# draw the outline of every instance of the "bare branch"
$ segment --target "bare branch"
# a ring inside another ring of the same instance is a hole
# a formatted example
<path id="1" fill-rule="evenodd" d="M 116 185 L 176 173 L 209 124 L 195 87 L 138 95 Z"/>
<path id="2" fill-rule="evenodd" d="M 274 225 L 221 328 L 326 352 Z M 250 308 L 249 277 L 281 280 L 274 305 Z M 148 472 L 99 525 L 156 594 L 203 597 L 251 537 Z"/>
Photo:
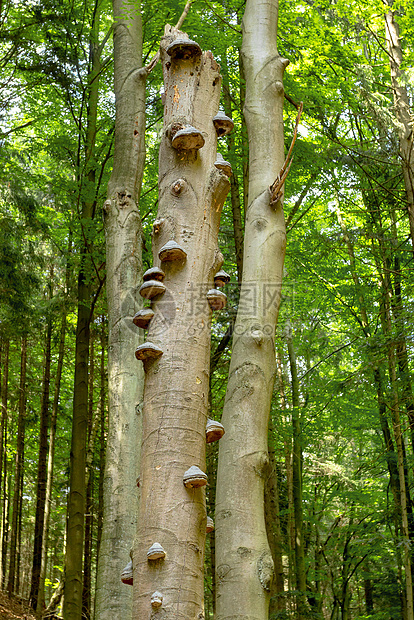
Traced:
<path id="1" fill-rule="evenodd" d="M 292 140 L 287 156 L 279 174 L 276 178 L 272 186 L 270 186 L 271 198 L 271 204 L 275 204 L 280 200 L 281 196 L 281 190 L 287 178 L 293 159 L 291 158 L 294 146 L 297 136 L 298 127 L 303 110 L 303 102 L 300 102 L 298 109 L 298 113 L 296 118 L 294 131 Z"/>
<path id="2" fill-rule="evenodd" d="M 156 66 L 160 58 L 160 51 L 159 49 L 147 65 L 141 69 L 137 70 L 138 76 L 146 78 L 149 74 Z M 192 5 L 196 0 L 188 0 L 180 17 L 177 23 L 174 27 L 175 29 L 179 30 L 183 24 L 190 10 Z"/>

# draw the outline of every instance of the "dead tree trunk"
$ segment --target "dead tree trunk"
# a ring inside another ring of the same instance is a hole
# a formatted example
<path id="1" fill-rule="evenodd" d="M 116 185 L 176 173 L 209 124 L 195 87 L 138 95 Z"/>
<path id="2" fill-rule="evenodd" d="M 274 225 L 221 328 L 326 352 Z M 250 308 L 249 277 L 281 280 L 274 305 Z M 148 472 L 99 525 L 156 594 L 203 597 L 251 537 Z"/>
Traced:
<path id="1" fill-rule="evenodd" d="M 211 292 L 214 276 L 223 261 L 217 246 L 220 212 L 230 186 L 226 173 L 215 166 L 216 159 L 217 133 L 222 136 L 232 124 L 230 120 L 217 118 L 221 80 L 218 66 L 210 52 L 202 53 L 200 47 L 177 30 L 167 27 L 161 46 L 165 93 L 164 126 L 159 159 L 159 210 L 153 229 L 153 246 L 154 266 L 160 266 L 163 271 L 151 272 L 155 277 L 144 284 L 140 292 L 149 299 L 155 295 L 152 309 L 155 313 L 150 324 L 146 343 L 137 349 L 136 356 L 144 361 L 145 377 L 140 485 L 141 489 L 137 536 L 133 555 L 134 571 L 134 595 L 133 618 L 140 619 L 150 617 L 151 607 L 162 606 L 162 618 L 168 620 L 203 618 L 203 593 L 204 549 L 206 530 L 205 483 L 206 424 L 208 407 L 211 305 L 218 309 L 226 298 L 218 291 Z M 154 278 L 162 279 L 165 272 L 164 285 Z"/>

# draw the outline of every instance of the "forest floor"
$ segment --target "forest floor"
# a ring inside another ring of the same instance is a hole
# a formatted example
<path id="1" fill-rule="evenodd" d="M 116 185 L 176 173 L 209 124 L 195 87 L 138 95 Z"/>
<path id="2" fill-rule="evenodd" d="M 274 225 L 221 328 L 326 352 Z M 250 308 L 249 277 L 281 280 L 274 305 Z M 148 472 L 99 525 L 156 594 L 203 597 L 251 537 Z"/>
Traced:
<path id="1" fill-rule="evenodd" d="M 35 620 L 34 616 L 30 613 L 27 602 L 12 598 L 11 600 L 4 592 L 0 592 L 0 620 Z"/>

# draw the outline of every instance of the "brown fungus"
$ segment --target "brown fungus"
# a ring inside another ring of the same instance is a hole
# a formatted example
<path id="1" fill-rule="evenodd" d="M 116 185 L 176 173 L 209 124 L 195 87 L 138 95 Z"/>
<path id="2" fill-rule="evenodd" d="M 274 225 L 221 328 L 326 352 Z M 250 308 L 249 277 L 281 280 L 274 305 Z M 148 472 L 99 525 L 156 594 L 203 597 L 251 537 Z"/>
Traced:
<path id="1" fill-rule="evenodd" d="M 216 289 L 210 289 L 207 293 L 207 299 L 211 309 L 214 311 L 222 310 L 226 306 L 227 300 L 227 296 L 223 292 Z"/>
<path id="2" fill-rule="evenodd" d="M 225 432 L 224 427 L 221 423 L 215 420 L 209 419 L 208 418 L 206 426 L 206 442 L 211 443 L 221 439 Z"/>
<path id="3" fill-rule="evenodd" d="M 206 529 L 206 533 L 211 533 L 215 528 L 213 519 L 211 517 L 207 516 Z"/>
<path id="4" fill-rule="evenodd" d="M 153 560 L 162 559 L 160 558 L 165 558 L 166 554 L 163 548 L 160 543 L 156 542 L 149 548 L 149 549 L 147 553 L 147 559 L 152 561 Z"/>
<path id="5" fill-rule="evenodd" d="M 162 594 L 158 591 L 157 591 L 153 593 L 151 597 L 151 604 L 152 608 L 157 609 L 162 606 L 163 598 Z"/>
<path id="6" fill-rule="evenodd" d="M 197 150 L 203 147 L 205 143 L 205 140 L 201 132 L 197 129 L 191 126 L 187 126 L 180 130 L 175 133 L 172 139 L 172 147 L 177 150 Z"/>
<path id="7" fill-rule="evenodd" d="M 183 482 L 186 487 L 191 489 L 194 488 L 198 488 L 207 485 L 207 475 L 197 466 L 193 465 L 185 472 L 183 478 Z"/>
<path id="8" fill-rule="evenodd" d="M 135 352 L 135 356 L 137 360 L 140 360 L 144 362 L 150 359 L 156 359 L 162 356 L 163 352 L 158 346 L 153 343 L 149 342 L 145 342 L 138 346 Z"/>
<path id="9" fill-rule="evenodd" d="M 229 117 L 220 110 L 213 119 L 213 121 L 216 131 L 218 137 L 222 137 L 228 135 L 232 131 L 234 127 L 234 123 L 230 117 Z"/>
<path id="10" fill-rule="evenodd" d="M 133 566 L 132 561 L 131 559 L 122 571 L 121 576 L 121 582 L 127 585 L 133 585 Z"/>
<path id="11" fill-rule="evenodd" d="M 132 319 L 134 324 L 138 327 L 143 329 L 147 329 L 154 315 L 154 311 L 150 308 L 144 308 L 137 312 Z"/>
<path id="12" fill-rule="evenodd" d="M 177 38 L 167 47 L 166 52 L 170 56 L 172 60 L 187 60 L 192 58 L 196 58 L 202 55 L 202 51 L 200 45 L 196 42 L 192 40 L 185 38 Z"/>
<path id="13" fill-rule="evenodd" d="M 215 274 L 214 279 L 214 283 L 216 288 L 220 288 L 226 285 L 230 280 L 230 275 L 223 270 L 221 270 Z"/>
<path id="14" fill-rule="evenodd" d="M 164 262 L 171 261 L 180 261 L 186 259 L 187 255 L 184 249 L 173 240 L 171 240 L 164 245 L 160 250 L 158 255 L 160 260 Z"/>
<path id="15" fill-rule="evenodd" d="M 232 173 L 232 167 L 230 163 L 228 161 L 224 160 L 223 156 L 219 153 L 217 153 L 216 160 L 214 164 L 215 167 L 225 173 L 227 177 L 230 177 Z"/>
<path id="16" fill-rule="evenodd" d="M 153 267 L 149 269 L 143 274 L 143 281 L 156 280 L 160 282 L 162 282 L 163 281 L 165 277 L 165 273 L 158 267 Z"/>
<path id="17" fill-rule="evenodd" d="M 166 289 L 165 285 L 157 280 L 148 280 L 141 285 L 139 292 L 141 296 L 147 299 L 151 299 L 159 295 L 164 293 Z"/>

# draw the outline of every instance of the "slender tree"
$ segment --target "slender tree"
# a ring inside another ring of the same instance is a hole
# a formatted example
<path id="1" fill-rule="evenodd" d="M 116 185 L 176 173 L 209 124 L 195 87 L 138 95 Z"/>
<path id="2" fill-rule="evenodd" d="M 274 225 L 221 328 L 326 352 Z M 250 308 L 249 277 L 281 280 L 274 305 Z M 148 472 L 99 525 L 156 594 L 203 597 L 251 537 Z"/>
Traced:
<path id="1" fill-rule="evenodd" d="M 247 1 L 243 21 L 242 59 L 246 83 L 246 96 L 244 110 L 249 140 L 249 185 L 246 215 L 241 300 L 236 321 L 226 397 L 222 419 L 226 432 L 220 443 L 217 486 L 216 529 L 217 614 L 221 618 L 231 618 L 236 613 L 252 620 L 267 618 L 273 574 L 273 562 L 267 539 L 264 514 L 264 473 L 268 457 L 267 447 L 268 419 L 275 375 L 275 351 L 274 336 L 279 307 L 285 247 L 285 230 L 281 187 L 273 185 L 283 167 L 283 74 L 288 61 L 279 56 L 276 44 L 278 1 Z"/>
<path id="2" fill-rule="evenodd" d="M 140 3 L 132 5 L 126 0 L 113 0 L 114 29 L 114 81 L 116 108 L 114 165 L 108 188 L 108 198 L 104 206 L 106 242 L 107 293 L 109 322 L 108 355 L 109 416 L 104 483 L 104 514 L 98 564 L 95 620 L 107 620 L 131 614 L 132 590 L 121 583 L 120 575 L 128 560 L 136 529 L 137 495 L 136 482 L 138 471 L 141 419 L 140 414 L 140 403 L 142 399 L 143 377 L 142 369 L 132 365 L 131 347 L 138 346 L 141 336 L 132 323 L 132 318 L 141 305 L 137 292 L 142 273 L 142 231 L 138 205 L 145 158 L 145 75 L 142 71 L 142 29 Z"/>

